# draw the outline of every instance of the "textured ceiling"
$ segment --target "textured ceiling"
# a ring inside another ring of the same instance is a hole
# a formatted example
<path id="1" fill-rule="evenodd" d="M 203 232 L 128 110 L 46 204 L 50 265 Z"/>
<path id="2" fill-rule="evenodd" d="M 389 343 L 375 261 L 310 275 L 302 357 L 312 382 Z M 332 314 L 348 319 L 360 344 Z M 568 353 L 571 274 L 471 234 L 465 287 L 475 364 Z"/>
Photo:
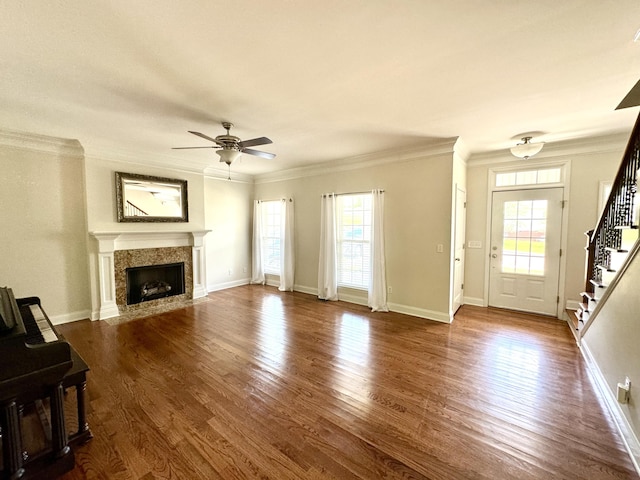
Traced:
<path id="1" fill-rule="evenodd" d="M 258 174 L 396 148 L 421 145 L 447 137 L 460 137 L 471 154 L 506 149 L 527 131 L 543 132 L 536 140 L 551 142 L 631 130 L 638 109 L 614 110 L 640 77 L 640 42 L 632 41 L 640 25 L 640 4 L 637 0 L 493 1 L 333 1 L 199 1 L 191 0 L 29 1 L 3 0 L 0 4 L 0 106 L 0 129 L 79 139 L 89 156 L 166 164 L 189 169 L 219 168 L 214 150 L 170 150 L 177 146 L 205 146 L 208 142 L 186 132 L 190 129 L 214 136 L 224 133 L 220 121 L 234 122 L 233 133 L 244 139 L 267 135 L 275 143 L 258 148 L 278 155 L 273 161 L 245 155 L 231 167 L 237 172 Z"/>

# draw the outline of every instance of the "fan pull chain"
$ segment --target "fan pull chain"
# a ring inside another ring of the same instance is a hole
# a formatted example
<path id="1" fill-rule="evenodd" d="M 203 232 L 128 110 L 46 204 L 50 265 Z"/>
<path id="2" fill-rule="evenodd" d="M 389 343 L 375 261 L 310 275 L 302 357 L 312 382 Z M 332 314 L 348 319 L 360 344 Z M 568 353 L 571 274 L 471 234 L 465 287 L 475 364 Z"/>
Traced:
<path id="1" fill-rule="evenodd" d="M 229 182 L 231 180 L 230 175 L 230 164 L 228 164 L 228 178 Z"/>

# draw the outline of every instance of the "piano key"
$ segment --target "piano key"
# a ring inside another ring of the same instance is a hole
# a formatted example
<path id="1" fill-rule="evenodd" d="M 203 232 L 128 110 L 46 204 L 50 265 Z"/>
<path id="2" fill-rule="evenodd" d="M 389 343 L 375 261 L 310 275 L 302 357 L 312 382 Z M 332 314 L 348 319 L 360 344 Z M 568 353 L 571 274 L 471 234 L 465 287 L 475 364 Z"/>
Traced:
<path id="1" fill-rule="evenodd" d="M 48 343 L 59 340 L 55 332 L 47 320 L 40 306 L 36 304 L 31 304 L 29 307 L 36 322 L 36 324 L 43 338 L 45 343 Z"/>

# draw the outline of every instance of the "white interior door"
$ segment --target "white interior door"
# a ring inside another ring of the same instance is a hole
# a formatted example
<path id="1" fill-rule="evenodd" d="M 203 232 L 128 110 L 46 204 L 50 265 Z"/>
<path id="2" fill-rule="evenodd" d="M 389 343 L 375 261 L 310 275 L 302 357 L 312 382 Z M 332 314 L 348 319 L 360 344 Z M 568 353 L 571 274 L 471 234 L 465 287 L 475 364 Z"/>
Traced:
<path id="1" fill-rule="evenodd" d="M 464 264 L 465 254 L 465 248 L 466 196 L 466 192 L 458 187 L 456 188 L 454 247 L 453 281 L 452 304 L 452 311 L 454 314 L 463 303 Z"/>
<path id="2" fill-rule="evenodd" d="M 563 189 L 558 188 L 494 192 L 492 200 L 492 221 L 490 255 L 489 305 L 491 306 L 551 315 L 557 315 L 558 299 Z"/>

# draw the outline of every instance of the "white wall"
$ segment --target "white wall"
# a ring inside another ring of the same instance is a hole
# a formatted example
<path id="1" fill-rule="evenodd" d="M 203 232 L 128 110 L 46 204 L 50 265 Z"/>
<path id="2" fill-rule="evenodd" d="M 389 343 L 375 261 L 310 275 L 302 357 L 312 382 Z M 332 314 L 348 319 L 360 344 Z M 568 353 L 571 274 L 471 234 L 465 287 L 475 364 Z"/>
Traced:
<path id="1" fill-rule="evenodd" d="M 205 228 L 212 231 L 205 236 L 205 249 L 207 264 L 207 290 L 212 291 L 249 283 L 251 267 L 252 204 L 253 190 L 253 183 L 239 182 L 213 178 L 205 178 L 204 182 L 205 204 Z"/>
<path id="2" fill-rule="evenodd" d="M 566 260 L 566 272 L 564 290 L 569 307 L 575 306 L 580 292 L 584 290 L 585 237 L 584 232 L 595 227 L 598 214 L 597 209 L 599 182 L 613 179 L 621 160 L 626 143 L 627 135 L 602 138 L 600 145 L 596 142 L 590 145 L 591 150 L 580 153 L 547 156 L 548 161 L 553 162 L 570 160 L 571 165 L 569 179 L 568 204 L 568 218 Z M 510 161 L 509 157 L 496 155 L 494 163 L 486 160 L 479 164 L 472 161 L 468 162 L 467 183 L 467 242 L 473 240 L 482 241 L 482 249 L 466 249 L 465 294 L 465 303 L 484 305 L 485 275 L 485 263 L 487 258 L 486 239 L 487 217 L 490 213 L 487 209 L 487 197 L 489 189 L 489 169 L 495 167 L 526 166 L 522 161 Z"/>
<path id="3" fill-rule="evenodd" d="M 640 338 L 640 322 L 637 317 L 640 310 L 640 296 L 637 291 L 640 280 L 640 255 L 636 255 L 633 259 L 597 315 L 586 331 L 582 340 L 582 344 L 588 355 L 595 361 L 597 370 L 609 391 L 610 403 L 618 407 L 637 438 L 627 440 L 635 450 L 635 455 L 638 455 L 638 435 L 640 431 L 640 355 L 638 355 L 638 346 Z M 619 404 L 615 402 L 617 382 L 624 383 L 627 376 L 631 381 L 630 400 L 628 404 Z"/>
<path id="4" fill-rule="evenodd" d="M 16 297 L 39 296 L 46 312 L 54 322 L 87 317 L 90 303 L 88 280 L 83 160 L 83 151 L 78 141 L 57 139 L 49 137 L 0 132 L 0 201 L 2 205 L 0 212 L 0 244 L 2 251 L 0 262 L 0 285 L 13 287 Z"/>
<path id="5" fill-rule="evenodd" d="M 86 191 L 88 232 L 158 231 L 186 231 L 203 230 L 205 223 L 204 178 L 202 174 L 125 162 L 114 161 L 109 159 L 85 158 L 87 193 Z M 115 199 L 115 171 L 187 180 L 188 191 L 189 221 L 184 223 L 179 222 L 159 223 L 118 223 Z"/>
<path id="6" fill-rule="evenodd" d="M 317 293 L 318 258 L 320 229 L 320 195 L 327 192 L 343 193 L 369 191 L 377 187 L 385 190 L 385 232 L 387 271 L 387 283 L 394 291 L 388 296 L 389 307 L 393 310 L 442 321 L 449 321 L 449 270 L 451 235 L 451 198 L 453 171 L 453 140 L 445 149 L 416 153 L 409 159 L 399 159 L 390 163 L 373 161 L 351 168 L 345 163 L 333 163 L 311 175 L 275 181 L 263 176 L 256 179 L 255 198 L 269 200 L 292 196 L 295 202 L 296 267 L 295 278 L 296 290 Z M 352 301 L 366 302 L 366 292 L 340 290 L 340 294 L 353 295 Z M 444 253 L 436 253 L 436 244 L 444 245 Z"/>

